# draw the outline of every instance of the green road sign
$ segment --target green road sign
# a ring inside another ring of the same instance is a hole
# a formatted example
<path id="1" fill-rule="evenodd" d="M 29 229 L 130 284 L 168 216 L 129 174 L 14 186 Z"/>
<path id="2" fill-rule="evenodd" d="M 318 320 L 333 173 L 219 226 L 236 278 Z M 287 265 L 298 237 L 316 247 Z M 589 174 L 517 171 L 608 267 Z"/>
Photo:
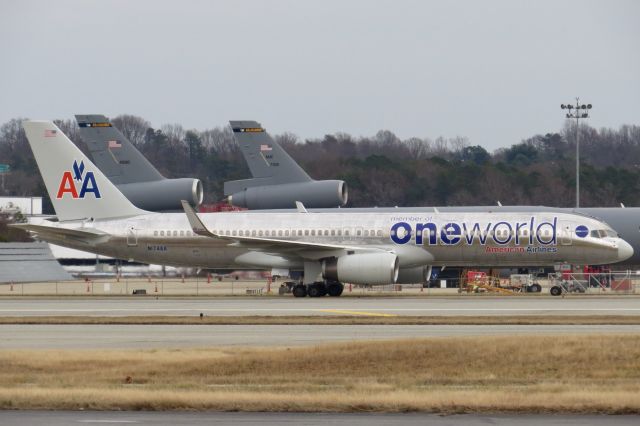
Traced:
<path id="1" fill-rule="evenodd" d="M 7 164 L 0 164 L 0 173 L 5 173 L 9 172 L 10 168 L 11 167 Z"/>

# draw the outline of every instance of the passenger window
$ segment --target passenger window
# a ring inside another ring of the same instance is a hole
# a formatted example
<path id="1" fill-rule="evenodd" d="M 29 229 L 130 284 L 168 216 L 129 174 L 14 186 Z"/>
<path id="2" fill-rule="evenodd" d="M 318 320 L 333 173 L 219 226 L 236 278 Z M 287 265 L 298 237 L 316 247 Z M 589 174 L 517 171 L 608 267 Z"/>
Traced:
<path id="1" fill-rule="evenodd" d="M 315 236 L 315 230 L 311 230 L 311 236 Z"/>
<path id="2" fill-rule="evenodd" d="M 164 236 L 164 230 L 161 230 L 160 232 L 160 236 Z"/>
<path id="3" fill-rule="evenodd" d="M 176 237 L 178 236 L 178 231 L 176 230 L 173 231 L 173 236 Z"/>
<path id="4" fill-rule="evenodd" d="M 329 236 L 329 231 L 328 230 L 324 230 L 324 234 L 325 236 Z"/>
<path id="5" fill-rule="evenodd" d="M 260 230 L 259 229 L 258 234 L 261 238 L 263 236 L 263 232 L 264 231 Z"/>
<path id="6" fill-rule="evenodd" d="M 285 236 L 289 237 L 287 236 L 289 236 L 289 230 L 285 230 L 285 234 L 284 232 Z"/>
<path id="7" fill-rule="evenodd" d="M 180 232 L 180 236 L 183 237 L 184 235 L 184 230 L 181 230 Z"/>
<path id="8" fill-rule="evenodd" d="M 345 230 L 344 233 L 345 236 L 349 236 L 349 230 Z"/>
<path id="9" fill-rule="evenodd" d="M 232 231 L 232 236 L 236 236 L 237 235 L 237 231 L 235 230 Z"/>
<path id="10" fill-rule="evenodd" d="M 369 236 L 369 231 L 367 230 L 364 231 L 364 236 L 367 237 Z"/>
<path id="11" fill-rule="evenodd" d="M 358 229 L 356 232 L 357 237 L 358 236 L 361 236 L 361 232 L 362 234 L 361 230 Z"/>
<path id="12" fill-rule="evenodd" d="M 154 232 L 154 236 L 158 236 L 158 232 L 156 229 Z"/>
<path id="13" fill-rule="evenodd" d="M 331 236 L 335 236 L 335 230 L 332 229 L 331 232 Z"/>
<path id="14" fill-rule="evenodd" d="M 305 230 L 304 233 L 305 236 L 309 236 L 309 230 Z"/>
<path id="15" fill-rule="evenodd" d="M 256 230 L 252 230 L 251 235 L 255 237 L 256 235 Z"/>

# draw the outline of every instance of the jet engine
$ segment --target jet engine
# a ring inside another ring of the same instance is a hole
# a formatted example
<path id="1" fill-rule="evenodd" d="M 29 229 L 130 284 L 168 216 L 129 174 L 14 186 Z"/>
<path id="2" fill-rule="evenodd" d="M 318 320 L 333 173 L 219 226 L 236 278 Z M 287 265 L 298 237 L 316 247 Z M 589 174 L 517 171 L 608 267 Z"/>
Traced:
<path id="1" fill-rule="evenodd" d="M 248 187 L 241 191 L 234 193 L 228 197 L 228 202 L 234 206 L 252 209 L 278 209 L 295 208 L 295 202 L 300 201 L 306 206 L 316 208 L 328 208 L 346 205 L 348 198 L 347 184 L 343 181 L 335 180 L 327 180 L 325 181 L 311 181 Z"/>
<path id="2" fill-rule="evenodd" d="M 432 270 L 432 266 L 419 266 L 421 267 L 405 268 L 400 268 L 398 277 L 397 282 L 399 284 L 409 284 L 426 283 L 430 279 Z"/>
<path id="3" fill-rule="evenodd" d="M 177 179 L 166 179 L 154 181 L 138 182 L 117 185 L 118 188 L 133 204 L 142 209 L 152 211 L 159 211 L 182 210 L 181 200 L 188 200 L 192 205 L 197 206 L 201 204 L 203 199 L 203 185 L 199 179 L 183 178 Z"/>
<path id="4" fill-rule="evenodd" d="M 380 285 L 396 283 L 399 272 L 399 262 L 398 258 L 394 253 L 382 252 L 380 253 L 364 253 L 342 256 L 335 258 L 324 260 L 322 266 L 322 273 L 324 278 L 337 281 L 358 284 L 375 284 Z"/>

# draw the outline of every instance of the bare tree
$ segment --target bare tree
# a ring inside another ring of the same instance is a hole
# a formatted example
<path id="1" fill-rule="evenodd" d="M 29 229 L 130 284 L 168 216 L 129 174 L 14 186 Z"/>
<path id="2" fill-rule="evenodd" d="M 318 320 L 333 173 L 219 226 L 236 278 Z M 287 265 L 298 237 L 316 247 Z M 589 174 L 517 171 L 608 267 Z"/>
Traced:
<path id="1" fill-rule="evenodd" d="M 151 127 L 150 123 L 142 118 L 137 116 L 124 114 L 126 115 L 119 115 L 111 120 L 114 126 L 118 128 L 124 135 L 124 136 L 136 146 L 140 147 L 144 143 L 147 130 Z"/>

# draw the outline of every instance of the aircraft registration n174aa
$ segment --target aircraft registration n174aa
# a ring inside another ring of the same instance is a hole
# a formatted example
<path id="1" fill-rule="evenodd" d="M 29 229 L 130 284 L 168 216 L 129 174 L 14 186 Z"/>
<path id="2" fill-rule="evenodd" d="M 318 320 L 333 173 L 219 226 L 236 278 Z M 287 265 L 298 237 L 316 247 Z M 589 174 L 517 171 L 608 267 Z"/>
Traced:
<path id="1" fill-rule="evenodd" d="M 304 281 L 294 288 L 295 296 L 340 296 L 344 283 L 380 285 L 396 283 L 418 283 L 426 279 L 432 266 L 546 266 L 562 263 L 579 264 L 606 264 L 624 260 L 633 254 L 633 249 L 606 224 L 588 216 L 554 212 L 536 212 L 412 213 L 406 209 L 396 212 L 353 212 L 348 209 L 308 212 L 301 203 L 296 210 L 252 211 L 197 214 L 187 202 L 183 202 L 185 213 L 153 213 L 136 208 L 51 121 L 24 121 L 23 126 L 59 220 L 13 225 L 33 233 L 41 240 L 102 255 L 148 263 L 207 268 L 279 268 L 304 271 Z"/>

